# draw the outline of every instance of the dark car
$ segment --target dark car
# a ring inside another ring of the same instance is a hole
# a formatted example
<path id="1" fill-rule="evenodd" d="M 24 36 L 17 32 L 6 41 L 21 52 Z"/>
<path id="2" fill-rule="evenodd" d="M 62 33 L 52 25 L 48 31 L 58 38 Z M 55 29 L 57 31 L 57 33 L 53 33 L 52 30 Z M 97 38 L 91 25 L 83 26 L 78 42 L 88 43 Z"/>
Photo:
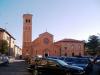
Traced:
<path id="1" fill-rule="evenodd" d="M 47 58 L 45 58 L 43 59 L 39 61 L 37 61 L 39 62 L 34 65 L 32 65 L 27 69 L 29 70 L 33 70 L 31 71 L 35 74 L 33 75 L 42 75 L 40 74 L 47 75 L 82 75 L 86 72 L 82 69 L 84 68 L 79 67 L 66 64 L 64 61 L 57 59 Z"/>
<path id="2" fill-rule="evenodd" d="M 89 59 L 93 64 L 94 58 L 93 56 L 83 56 L 80 58 L 86 58 Z"/>
<path id="3" fill-rule="evenodd" d="M 68 64 L 70 65 L 74 64 L 74 60 L 75 61 L 77 57 L 67 57 L 62 61 L 64 61 Z"/>
<path id="4" fill-rule="evenodd" d="M 93 65 L 91 61 L 87 58 L 75 58 L 74 63 L 72 65 L 78 66 L 83 68 L 86 72 L 86 73 L 90 73 L 88 72 L 92 71 L 93 67 Z"/>
<path id="5" fill-rule="evenodd" d="M 62 56 L 57 59 L 59 59 L 64 61 L 66 57 L 67 56 Z"/>
<path id="6" fill-rule="evenodd" d="M 100 56 L 96 56 L 94 60 L 94 63 L 100 65 Z"/>
<path id="7" fill-rule="evenodd" d="M 93 64 L 89 58 L 77 57 L 67 57 L 69 58 L 65 58 L 65 60 L 64 60 L 67 64 L 75 66 L 81 67 L 86 71 L 84 72 L 88 73 L 93 70 Z"/>

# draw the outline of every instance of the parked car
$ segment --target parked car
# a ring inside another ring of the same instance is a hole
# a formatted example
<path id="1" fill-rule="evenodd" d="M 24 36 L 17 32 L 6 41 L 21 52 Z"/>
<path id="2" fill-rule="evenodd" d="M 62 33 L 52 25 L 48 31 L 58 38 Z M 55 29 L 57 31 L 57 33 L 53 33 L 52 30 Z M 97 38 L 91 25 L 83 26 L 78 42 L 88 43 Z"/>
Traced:
<path id="1" fill-rule="evenodd" d="M 64 60 L 65 60 L 66 56 L 62 56 L 57 59 Z"/>
<path id="2" fill-rule="evenodd" d="M 93 56 L 83 56 L 80 58 L 86 58 L 89 59 L 93 64 L 94 58 Z"/>
<path id="3" fill-rule="evenodd" d="M 43 58 L 41 55 L 36 55 L 38 56 L 34 56 L 30 58 L 30 63 L 31 65 L 36 63 L 36 60 L 39 60 Z"/>
<path id="4" fill-rule="evenodd" d="M 34 74 L 35 75 L 42 75 L 40 74 L 47 75 L 82 75 L 86 72 L 83 70 L 83 68 L 75 66 L 69 65 L 63 61 L 58 59 L 47 58 L 43 58 L 43 59 L 39 61 L 34 65 L 30 65 L 30 67 L 28 67 L 28 70 L 31 70 Z"/>
<path id="5" fill-rule="evenodd" d="M 85 58 L 75 58 L 74 63 L 72 65 L 78 66 L 83 68 L 86 72 L 87 73 L 88 73 L 93 70 L 93 65 L 91 61 L 89 60 L 91 59 Z"/>
<path id="6" fill-rule="evenodd" d="M 67 57 L 63 60 L 68 64 L 70 65 L 74 64 L 75 58 L 78 58 L 76 57 Z"/>
<path id="7" fill-rule="evenodd" d="M 100 56 L 96 56 L 94 60 L 94 63 L 100 65 Z"/>
<path id="8" fill-rule="evenodd" d="M 68 57 L 64 59 L 65 62 L 70 65 L 81 67 L 84 69 L 86 73 L 90 73 L 91 70 L 93 70 L 93 64 L 89 58 L 77 57 Z"/>
<path id="9" fill-rule="evenodd" d="M 1 55 L 0 58 L 0 65 L 8 65 L 9 61 L 9 58 L 5 55 Z"/>

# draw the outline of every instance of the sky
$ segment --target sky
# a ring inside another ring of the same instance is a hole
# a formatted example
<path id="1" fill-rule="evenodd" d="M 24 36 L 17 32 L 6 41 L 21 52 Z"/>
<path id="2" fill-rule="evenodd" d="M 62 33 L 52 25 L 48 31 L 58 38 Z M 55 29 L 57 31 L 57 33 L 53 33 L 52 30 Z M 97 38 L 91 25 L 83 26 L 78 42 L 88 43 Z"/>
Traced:
<path id="1" fill-rule="evenodd" d="M 66 38 L 68 38 L 80 40 L 88 40 L 89 36 L 92 35 L 98 35 L 100 32 L 100 0 L 0 0 L 0 27 L 5 28 L 16 40 L 16 44 L 21 47 L 22 45 L 22 41 L 23 23 L 23 14 L 31 14 L 33 15 L 32 24 L 32 40 L 36 39 L 39 35 L 40 34 L 47 31 L 52 34 L 54 35 L 54 41 L 57 41 Z"/>

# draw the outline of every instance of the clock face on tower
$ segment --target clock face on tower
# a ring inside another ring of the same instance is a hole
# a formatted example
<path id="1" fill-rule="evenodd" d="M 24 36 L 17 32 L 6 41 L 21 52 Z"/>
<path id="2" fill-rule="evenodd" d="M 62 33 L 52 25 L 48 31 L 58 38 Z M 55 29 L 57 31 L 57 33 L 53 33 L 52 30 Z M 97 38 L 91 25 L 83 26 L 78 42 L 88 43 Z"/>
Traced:
<path id="1" fill-rule="evenodd" d="M 45 44 L 48 44 L 49 43 L 49 39 L 48 38 L 44 38 L 44 40 L 43 40 Z"/>

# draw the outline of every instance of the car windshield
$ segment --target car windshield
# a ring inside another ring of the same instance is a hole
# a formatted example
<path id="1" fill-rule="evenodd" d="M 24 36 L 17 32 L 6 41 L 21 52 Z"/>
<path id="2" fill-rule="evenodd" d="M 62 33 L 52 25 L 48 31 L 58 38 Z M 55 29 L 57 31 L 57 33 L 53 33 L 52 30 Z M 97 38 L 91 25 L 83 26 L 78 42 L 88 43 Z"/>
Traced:
<path id="1" fill-rule="evenodd" d="M 68 65 L 68 64 L 61 60 L 57 60 L 58 63 L 64 66 L 67 65 Z"/>
<path id="2" fill-rule="evenodd" d="M 60 60 L 64 60 L 66 58 L 62 57 L 59 57 Z"/>
<path id="3" fill-rule="evenodd" d="M 65 61 L 69 62 L 73 62 L 74 60 L 74 58 L 66 58 Z"/>
<path id="4" fill-rule="evenodd" d="M 74 63 L 77 63 L 86 64 L 90 62 L 86 59 L 78 59 L 74 60 Z"/>

